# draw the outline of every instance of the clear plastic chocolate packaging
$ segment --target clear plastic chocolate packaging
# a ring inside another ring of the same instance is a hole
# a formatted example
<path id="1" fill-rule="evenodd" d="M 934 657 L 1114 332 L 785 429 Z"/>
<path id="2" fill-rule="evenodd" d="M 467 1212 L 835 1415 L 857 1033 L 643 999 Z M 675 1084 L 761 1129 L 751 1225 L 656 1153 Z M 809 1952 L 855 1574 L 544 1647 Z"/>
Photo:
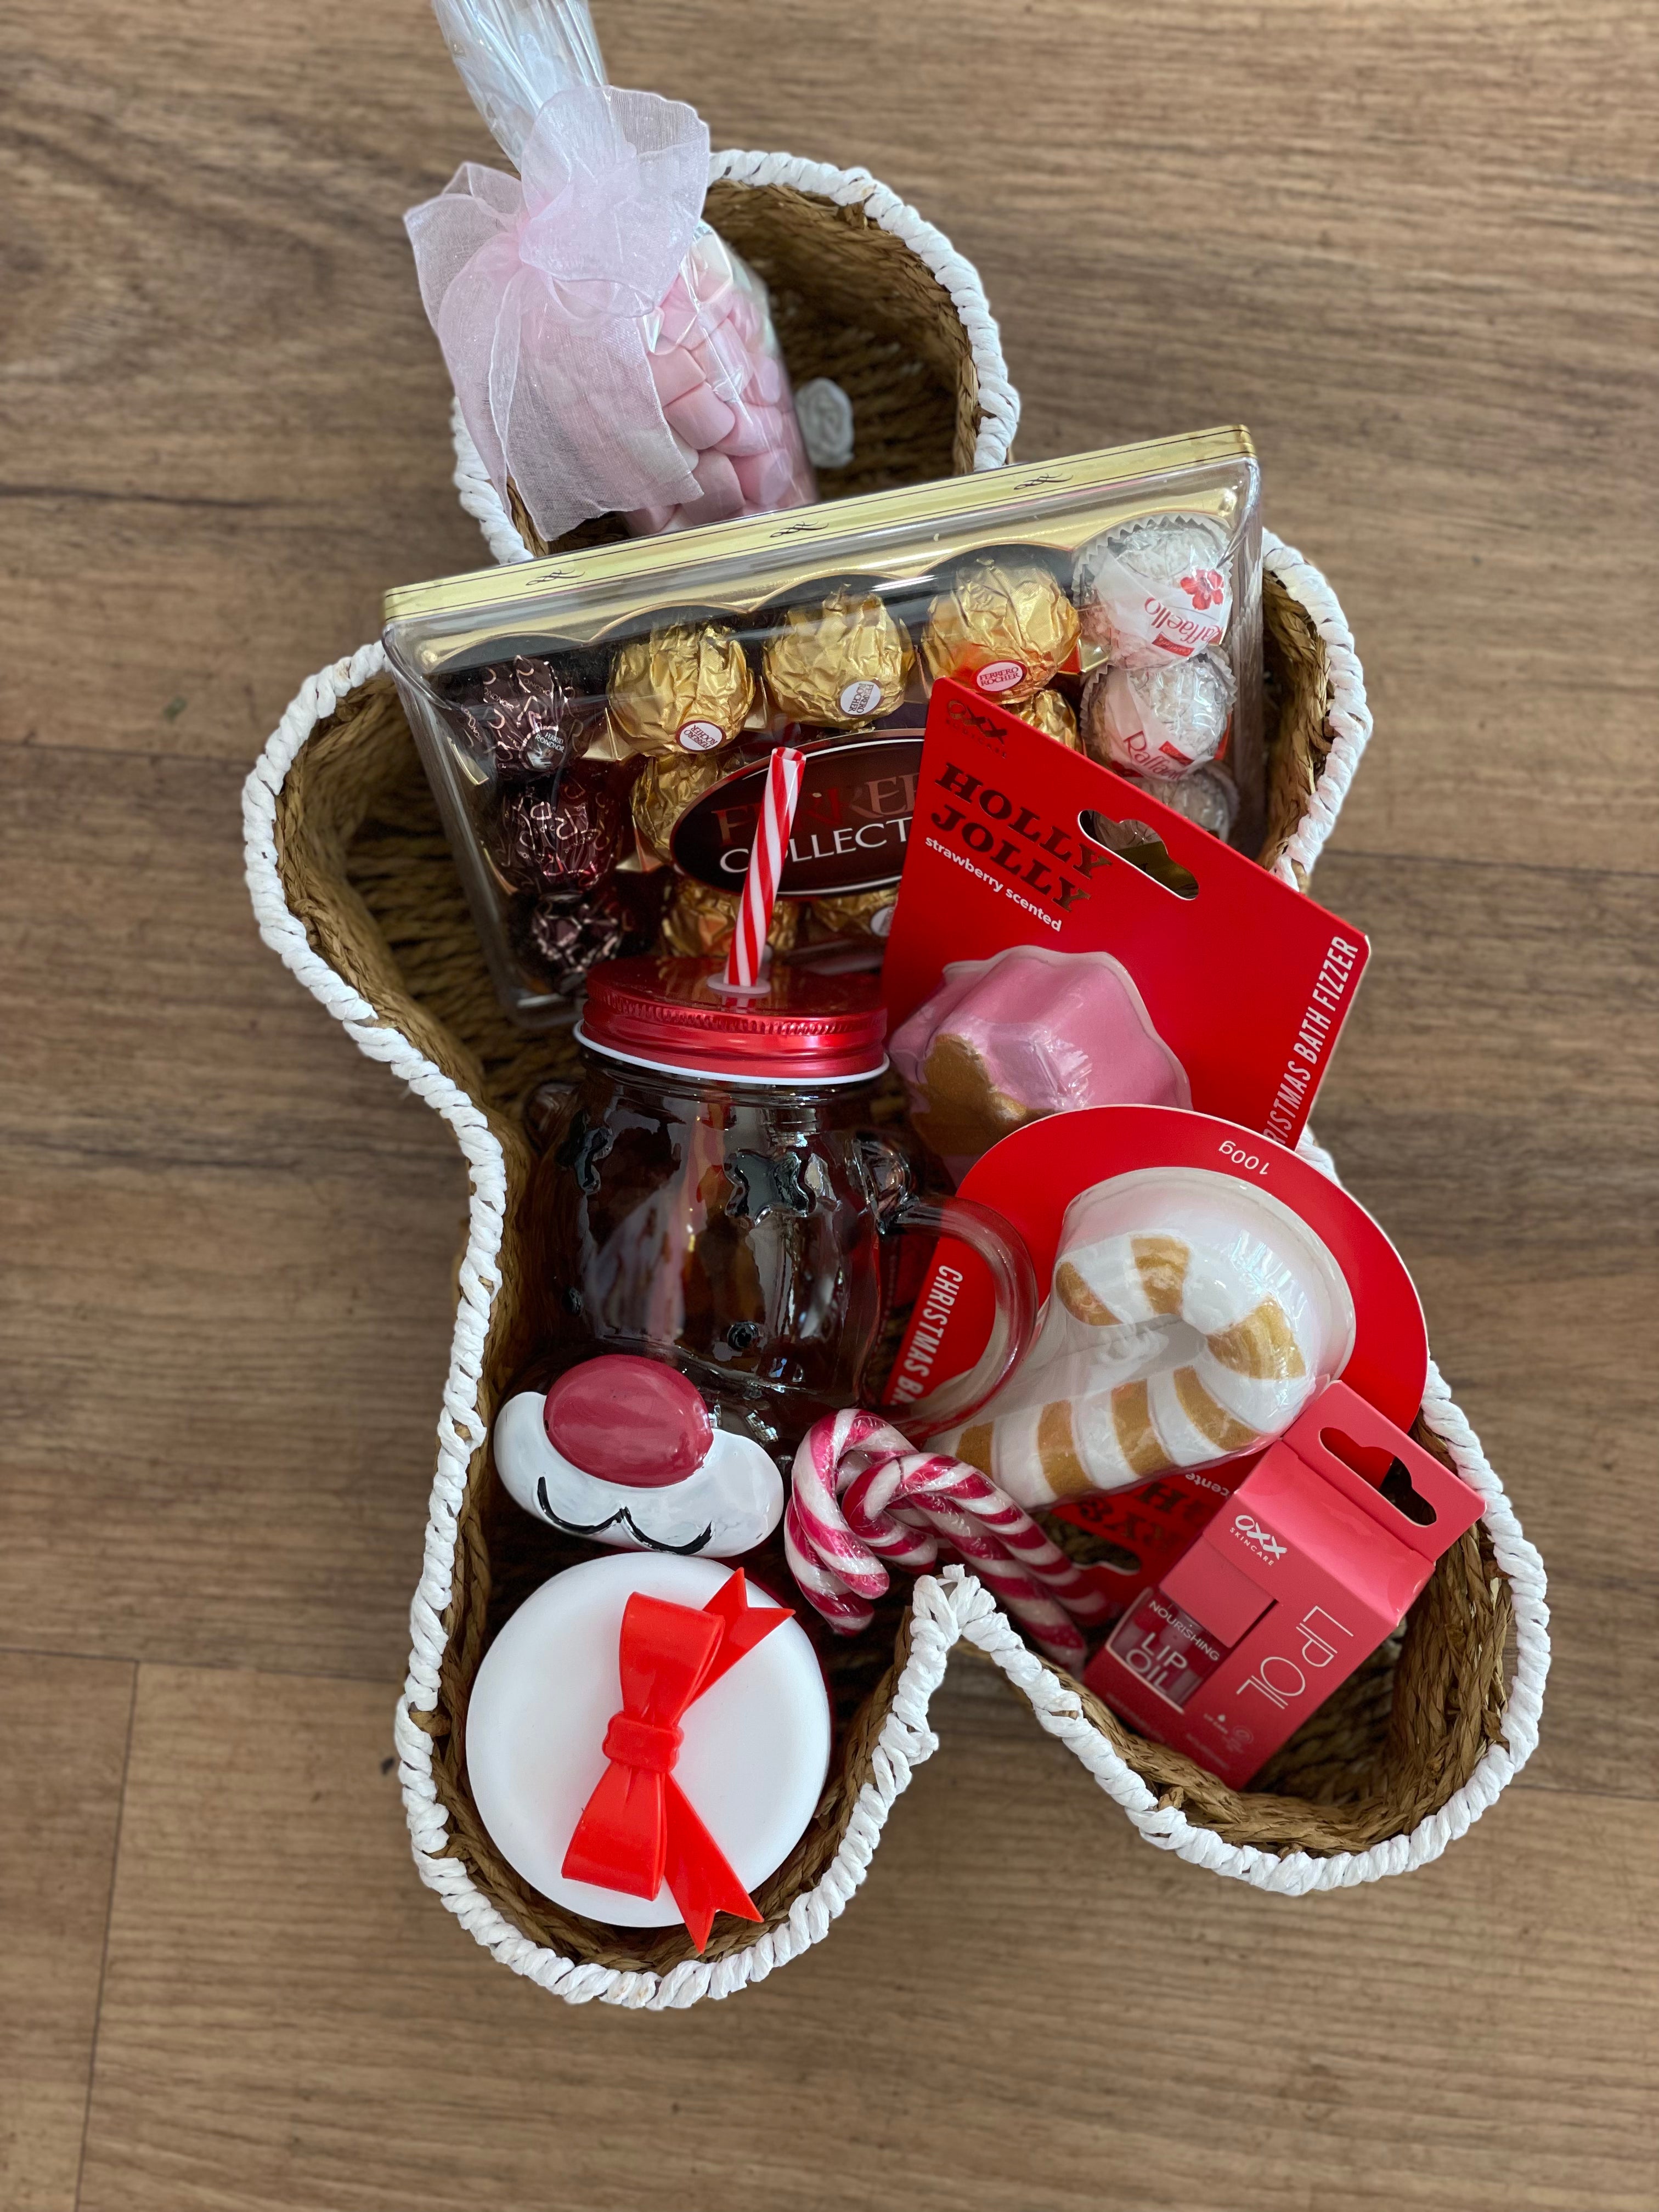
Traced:
<path id="1" fill-rule="evenodd" d="M 776 956 L 808 965 L 875 966 L 904 855 L 929 691 L 946 676 L 1030 720 L 1057 742 L 1164 791 L 1223 765 L 1239 800 L 1230 837 L 1248 850 L 1260 835 L 1263 792 L 1259 474 L 1248 433 L 1226 428 L 570 553 L 389 592 L 385 640 L 503 1004 L 528 1027 L 568 1019 L 587 968 L 599 959 L 659 948 L 718 951 L 743 882 L 769 755 L 782 742 L 802 748 L 808 760 L 772 933 Z"/>

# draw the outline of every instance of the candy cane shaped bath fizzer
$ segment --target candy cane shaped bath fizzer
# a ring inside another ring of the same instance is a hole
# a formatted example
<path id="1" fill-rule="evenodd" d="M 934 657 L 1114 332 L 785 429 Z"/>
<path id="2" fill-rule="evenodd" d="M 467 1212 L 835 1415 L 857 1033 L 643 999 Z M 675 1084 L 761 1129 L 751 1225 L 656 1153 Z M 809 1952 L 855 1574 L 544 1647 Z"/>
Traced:
<path id="1" fill-rule="evenodd" d="M 1353 1304 L 1340 1270 L 1322 1242 L 1279 1200 L 1236 1180 L 1200 1170 L 1145 1170 L 1110 1179 L 1082 1194 L 1068 1210 L 1039 1334 L 1021 1369 L 981 1414 L 935 1438 L 935 1446 L 976 1467 L 1020 1504 L 1032 1510 L 1092 1491 L 1109 1491 L 1245 1452 L 1285 1429 L 1346 1360 L 1353 1339 Z"/>
<path id="2" fill-rule="evenodd" d="M 907 1086 L 914 1124 L 957 1181 L 990 1145 L 1026 1122 L 1067 1109 L 1107 1104 L 1190 1105 L 1185 1071 L 1155 1030 L 1128 971 L 1109 953 L 1066 954 L 1040 946 L 1015 946 L 982 962 L 950 963 L 937 991 L 896 1031 L 890 1043 L 890 1057 Z"/>

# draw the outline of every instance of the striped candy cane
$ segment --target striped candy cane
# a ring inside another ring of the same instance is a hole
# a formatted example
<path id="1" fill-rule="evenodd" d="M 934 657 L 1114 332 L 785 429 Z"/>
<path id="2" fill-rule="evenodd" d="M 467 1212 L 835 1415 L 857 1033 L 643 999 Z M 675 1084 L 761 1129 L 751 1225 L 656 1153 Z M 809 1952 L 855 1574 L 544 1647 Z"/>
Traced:
<path id="1" fill-rule="evenodd" d="M 772 754 L 725 977 L 727 988 L 744 989 L 755 987 L 759 980 L 766 940 L 804 775 L 805 754 L 793 748 L 779 747 Z"/>
<path id="2" fill-rule="evenodd" d="M 942 1544 L 967 1562 L 1046 1656 L 1073 1670 L 1080 1667 L 1087 1650 L 1080 1625 L 1103 1620 L 1109 1605 L 1088 1576 L 1045 1537 L 1025 1513 L 978 1471 L 942 1455 L 917 1452 L 901 1433 L 872 1413 L 843 1412 L 817 1423 L 797 1451 L 784 1528 L 786 1555 L 804 1596 L 839 1632 L 851 1634 L 866 1626 L 890 1578 L 884 1561 L 918 1570 L 934 1565 Z"/>

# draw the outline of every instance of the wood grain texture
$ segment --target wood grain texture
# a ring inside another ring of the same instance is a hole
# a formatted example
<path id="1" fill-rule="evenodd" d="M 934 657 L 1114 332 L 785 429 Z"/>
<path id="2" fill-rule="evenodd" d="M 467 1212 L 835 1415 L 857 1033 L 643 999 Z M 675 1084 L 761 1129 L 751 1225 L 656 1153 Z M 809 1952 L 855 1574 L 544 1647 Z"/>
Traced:
<path id="1" fill-rule="evenodd" d="M 70 2212 L 76 2201 L 104 1960 L 105 1940 L 135 1680 L 131 1665 L 0 1651 L 0 2203 L 9 2212 Z"/>
<path id="2" fill-rule="evenodd" d="M 900 1802 L 867 1884 L 824 1947 L 738 2001 L 646 2021 L 596 2007 L 574 2014 L 479 1960 L 459 1929 L 386 1864 L 404 1848 L 394 1781 L 380 1771 L 390 1686 L 307 1684 L 302 1729 L 289 1679 L 146 1667 L 141 1680 L 82 2203 L 84 2212 L 176 2212 L 176 2207 L 453 2212 L 629 2212 L 654 2192 L 701 2212 L 883 2212 L 899 2202 L 927 2212 L 1141 2212 L 1148 2204 L 1239 2212 L 1321 2212 L 1336 2205 L 1472 2212 L 1650 2212 L 1653 1926 L 1631 1908 L 1650 1880 L 1649 1808 L 1535 1790 L 1504 1810 L 1501 1838 L 1480 1835 L 1419 1876 L 1301 1905 L 1215 1880 L 1141 1845 L 1084 1774 L 978 1669 L 954 1669 L 939 1708 L 945 1747 Z M 1578 1845 L 1594 1824 L 1599 1868 L 1587 1881 Z M 1595 2142 L 1586 2140 L 1582 2084 L 1595 2082 Z"/>
<path id="3" fill-rule="evenodd" d="M 8 2211 L 73 2203 L 132 1662 L 142 1662 L 80 2203 L 89 2212 L 687 2206 L 805 2212 L 900 2203 L 1031 2212 L 1659 2210 L 1653 2123 L 1659 1796 L 1653 1377 L 1656 819 L 1653 348 L 1659 273 L 1659 15 L 1622 0 L 1172 0 L 1152 15 L 1123 0 L 934 1 L 806 18 L 760 0 L 596 0 L 613 76 L 696 101 L 716 139 L 865 164 L 924 209 L 981 267 L 1024 398 L 1024 456 L 1243 419 L 1263 452 L 1268 520 L 1331 574 L 1360 638 L 1378 729 L 1318 888 L 1375 939 L 1374 963 L 1316 1120 L 1418 1276 L 1437 1353 L 1552 1567 L 1557 1650 L 1541 1752 L 1523 1781 L 1444 1861 L 1407 1881 L 1296 1906 L 1218 1882 L 1149 1850 L 994 1682 L 954 1673 L 938 1715 L 945 1747 L 900 1808 L 868 1885 L 825 1948 L 735 2003 L 659 2021 L 564 2009 L 491 1965 L 414 1881 L 386 1750 L 429 1477 L 465 1182 L 443 1127 L 356 1054 L 255 939 L 240 874 L 239 780 L 301 678 L 375 631 L 384 586 L 483 562 L 450 488 L 445 379 L 414 288 L 400 214 L 489 148 L 421 0 L 204 10 L 185 0 L 15 0 L 0 28 L 0 1215 L 8 1358 L 0 1367 L 0 1638 L 8 1791 L 0 1796 L 0 2198 Z"/>

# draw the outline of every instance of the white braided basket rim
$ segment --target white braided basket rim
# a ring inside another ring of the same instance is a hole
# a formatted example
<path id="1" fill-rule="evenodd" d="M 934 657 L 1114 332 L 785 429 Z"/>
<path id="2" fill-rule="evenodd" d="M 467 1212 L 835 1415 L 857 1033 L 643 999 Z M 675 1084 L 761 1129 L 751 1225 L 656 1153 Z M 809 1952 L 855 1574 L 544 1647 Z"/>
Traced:
<path id="1" fill-rule="evenodd" d="M 1211 1870 L 1285 1895 L 1351 1887 L 1427 1864 L 1469 1827 L 1525 1763 L 1535 1747 L 1549 1652 L 1545 1574 L 1469 1425 L 1431 1366 L 1424 1412 L 1461 1474 L 1480 1491 L 1495 1555 L 1513 1590 L 1516 1656 L 1500 1742 L 1487 1748 L 1468 1782 L 1413 1831 L 1364 1850 L 1323 1857 L 1231 1844 L 1166 1806 L 1086 1719 L 1076 1695 L 1024 1646 L 979 1582 L 957 1567 L 919 1580 L 914 1591 L 911 1649 L 842 1843 L 819 1883 L 795 1900 L 786 1920 L 740 1950 L 713 1961 L 689 1960 L 662 1974 L 576 1962 L 527 1938 L 479 1891 L 461 1861 L 444 1856 L 449 1831 L 433 1777 L 433 1741 L 410 1716 L 435 1707 L 461 1502 L 471 1459 L 485 1438 L 477 1395 L 494 1297 L 507 1195 L 505 1159 L 480 1108 L 313 951 L 283 894 L 275 842 L 275 805 L 285 776 L 312 729 L 386 665 L 378 641 L 310 678 L 291 703 L 246 781 L 243 797 L 246 880 L 262 938 L 368 1057 L 384 1063 L 451 1126 L 469 1168 L 469 1226 L 427 1523 L 422 1572 L 411 1604 L 410 1670 L 394 1717 L 400 1781 L 417 1869 L 449 1910 L 498 1961 L 565 1999 L 661 2010 L 735 1993 L 822 1940 L 864 1877 L 893 1802 L 939 1743 L 927 1719 L 952 1644 L 964 1637 L 991 1658 L 1028 1699 L 1042 1729 L 1064 1741 L 1147 1842 Z M 1305 599 L 1328 639 L 1352 657 L 1352 641 L 1334 599 L 1316 571 L 1274 540 L 1269 562 L 1298 595 L 1316 586 L 1328 608 Z M 1346 690 L 1351 728 L 1336 735 L 1350 776 L 1370 727 L 1357 660 Z M 1329 1172 L 1329 1158 L 1307 1140 L 1303 1149 Z M 1304 846 L 1316 854 L 1328 822 Z"/>
<path id="2" fill-rule="evenodd" d="M 784 185 L 861 210 L 871 222 L 897 236 L 932 272 L 949 296 L 969 337 L 981 415 L 974 460 L 975 470 L 995 469 L 1006 461 L 1018 427 L 1020 399 L 1008 375 L 997 325 L 976 269 L 939 229 L 865 168 L 845 169 L 787 154 L 729 149 L 711 155 L 710 181 L 729 180 L 752 186 Z M 492 557 L 502 565 L 527 561 L 532 554 L 485 469 L 456 403 L 452 407 L 452 435 L 456 462 L 453 480 L 463 509 L 478 523 Z"/>

